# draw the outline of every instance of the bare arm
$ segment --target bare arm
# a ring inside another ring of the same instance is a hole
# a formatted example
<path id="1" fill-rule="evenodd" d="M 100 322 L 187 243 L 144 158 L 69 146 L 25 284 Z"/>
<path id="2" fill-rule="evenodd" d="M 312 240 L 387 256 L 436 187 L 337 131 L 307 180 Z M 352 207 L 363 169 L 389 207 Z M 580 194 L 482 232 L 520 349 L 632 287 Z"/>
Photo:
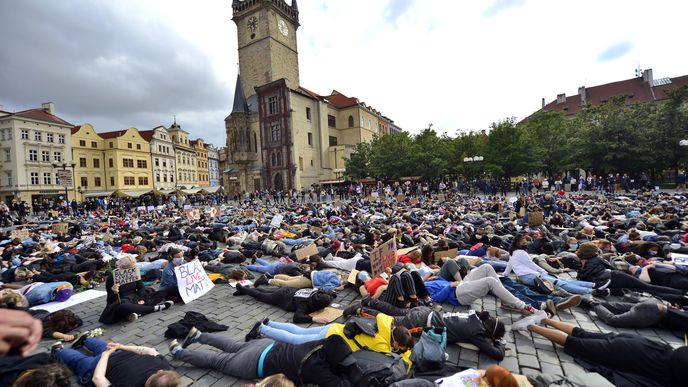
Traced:
<path id="1" fill-rule="evenodd" d="M 372 298 L 375 299 L 379 299 L 379 298 L 383 292 L 387 289 L 387 285 L 381 285 L 376 291 L 374 295 L 372 295 Z"/>
<path id="2" fill-rule="evenodd" d="M 141 355 L 157 356 L 161 354 L 153 348 L 141 346 L 124 345 L 117 343 L 108 343 L 108 349 L 112 348 L 114 349 L 118 349 L 135 353 Z"/>
<path id="3" fill-rule="evenodd" d="M 97 387 L 107 387 L 111 384 L 105 376 L 108 362 L 110 354 L 116 349 L 109 349 L 101 354 L 101 356 L 94 371 L 92 380 L 93 384 Z"/>

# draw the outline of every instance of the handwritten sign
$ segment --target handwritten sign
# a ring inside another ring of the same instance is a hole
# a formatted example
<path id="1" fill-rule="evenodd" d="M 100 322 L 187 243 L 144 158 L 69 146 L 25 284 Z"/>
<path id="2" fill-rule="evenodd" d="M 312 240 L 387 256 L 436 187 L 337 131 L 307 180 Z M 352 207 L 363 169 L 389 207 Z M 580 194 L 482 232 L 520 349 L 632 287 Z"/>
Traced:
<path id="1" fill-rule="evenodd" d="M 445 202 L 446 200 L 446 198 L 444 194 L 438 194 L 437 196 L 439 201 L 441 202 Z"/>
<path id="2" fill-rule="evenodd" d="M 321 227 L 311 226 L 310 228 L 312 233 L 319 234 L 321 234 L 323 229 Z"/>
<path id="3" fill-rule="evenodd" d="M 443 251 L 439 251 L 434 253 L 434 261 L 435 263 L 441 260 L 441 258 L 447 257 L 452 259 L 458 256 L 458 249 L 454 248 L 456 249 L 452 249 Z"/>
<path id="4" fill-rule="evenodd" d="M 155 211 L 156 209 L 156 207 L 154 206 L 147 206 L 146 209 L 149 212 Z"/>
<path id="5" fill-rule="evenodd" d="M 216 206 L 215 207 L 211 207 L 210 212 L 210 216 L 211 218 L 215 218 L 219 217 L 221 212 L 220 207 Z"/>
<path id="6" fill-rule="evenodd" d="M 23 240 L 24 240 L 29 238 L 30 234 L 29 235 L 29 230 L 23 229 L 19 230 L 13 230 L 10 235 L 10 239 L 20 238 L 18 239 Z"/>
<path id="7" fill-rule="evenodd" d="M 244 216 L 249 217 L 254 217 L 255 215 L 255 213 L 253 209 L 246 209 L 244 212 Z"/>
<path id="8" fill-rule="evenodd" d="M 311 256 L 314 255 L 318 254 L 318 250 L 316 245 L 314 244 L 316 243 L 311 243 L 311 244 L 295 251 L 295 253 L 297 260 L 302 260 Z"/>
<path id="9" fill-rule="evenodd" d="M 201 263 L 198 259 L 197 259 L 174 268 L 177 281 L 178 289 L 183 301 L 188 303 L 200 297 L 209 291 L 214 285 L 207 275 Z"/>
<path id="10" fill-rule="evenodd" d="M 281 224 L 283 219 L 283 215 L 281 214 L 276 214 L 272 219 L 270 225 L 272 227 L 280 227 Z"/>
<path id="11" fill-rule="evenodd" d="M 140 271 L 138 267 L 130 269 L 117 269 L 113 270 L 113 278 L 115 284 L 126 284 L 139 281 L 141 278 Z"/>
<path id="12" fill-rule="evenodd" d="M 347 277 L 347 282 L 353 285 L 357 284 L 356 283 L 356 281 L 359 271 L 355 269 L 349 273 L 348 279 Z"/>
<path id="13" fill-rule="evenodd" d="M 60 233 L 63 234 L 67 232 L 68 228 L 68 224 L 66 223 L 55 223 L 50 227 L 52 227 L 52 231 L 56 233 Z"/>
<path id="14" fill-rule="evenodd" d="M 147 210 L 146 211 L 146 206 L 138 206 L 137 209 L 138 212 L 146 212 Z"/>
<path id="15" fill-rule="evenodd" d="M 314 318 L 325 318 L 329 324 L 334 321 L 343 315 L 343 310 L 334 308 L 328 306 L 321 310 L 310 313 L 309 315 Z"/>
<path id="16" fill-rule="evenodd" d="M 397 259 L 396 253 L 397 249 L 395 238 L 390 240 L 382 244 L 372 251 L 370 255 L 372 274 L 374 277 L 384 272 L 388 268 L 392 267 L 396 263 Z"/>
<path id="17" fill-rule="evenodd" d="M 416 197 L 410 199 L 410 204 L 414 206 L 418 204 L 419 202 L 419 201 Z"/>
<path id="18" fill-rule="evenodd" d="M 186 217 L 189 220 L 199 220 L 200 218 L 200 210 L 195 208 L 190 208 L 184 210 Z"/>
<path id="19" fill-rule="evenodd" d="M 406 198 L 407 197 L 403 194 L 399 194 L 396 199 L 399 202 L 403 202 Z"/>
<path id="20" fill-rule="evenodd" d="M 414 246 L 412 247 L 397 250 L 396 254 L 397 256 L 398 257 L 404 255 L 406 255 L 412 251 L 417 250 L 422 248 L 418 246 Z"/>

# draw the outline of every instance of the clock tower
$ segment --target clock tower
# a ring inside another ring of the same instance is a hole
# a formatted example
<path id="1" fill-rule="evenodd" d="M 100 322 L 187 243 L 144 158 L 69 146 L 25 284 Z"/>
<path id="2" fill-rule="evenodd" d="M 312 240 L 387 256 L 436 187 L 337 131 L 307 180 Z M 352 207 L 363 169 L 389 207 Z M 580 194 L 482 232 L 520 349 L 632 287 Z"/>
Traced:
<path id="1" fill-rule="evenodd" d="M 237 27 L 239 65 L 244 94 L 249 97 L 256 93 L 254 88 L 286 77 L 287 86 L 292 89 L 296 89 L 299 85 L 299 75 L 296 31 L 299 26 L 298 17 L 298 8 L 296 0 L 289 5 L 283 0 L 233 0 L 233 20 Z"/>

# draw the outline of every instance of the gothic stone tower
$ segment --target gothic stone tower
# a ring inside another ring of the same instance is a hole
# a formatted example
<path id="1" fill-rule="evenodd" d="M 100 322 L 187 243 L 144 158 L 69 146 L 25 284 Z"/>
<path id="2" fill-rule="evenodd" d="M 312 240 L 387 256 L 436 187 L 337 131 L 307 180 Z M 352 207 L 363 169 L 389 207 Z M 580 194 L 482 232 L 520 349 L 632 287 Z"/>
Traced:
<path id="1" fill-rule="evenodd" d="M 255 94 L 255 87 L 269 83 L 282 78 L 286 78 L 288 87 L 295 90 L 299 85 L 299 75 L 296 31 L 299 26 L 297 0 L 292 0 L 292 6 L 288 5 L 284 0 L 234 0 L 232 5 L 233 11 L 233 20 L 237 27 L 239 66 L 245 95 L 249 97 Z"/>

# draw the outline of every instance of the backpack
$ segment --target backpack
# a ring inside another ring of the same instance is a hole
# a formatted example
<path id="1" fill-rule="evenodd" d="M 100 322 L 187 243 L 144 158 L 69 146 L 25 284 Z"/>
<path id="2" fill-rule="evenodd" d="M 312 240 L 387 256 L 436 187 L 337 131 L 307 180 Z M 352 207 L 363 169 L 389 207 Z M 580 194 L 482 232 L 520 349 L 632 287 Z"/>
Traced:
<path id="1" fill-rule="evenodd" d="M 404 359 L 399 355 L 394 353 L 383 353 L 375 352 L 365 349 L 360 349 L 352 354 L 356 360 L 356 364 L 349 368 L 348 380 L 356 387 L 377 387 L 388 386 L 393 383 L 407 378 L 407 371 L 408 365 Z"/>
<path id="2" fill-rule="evenodd" d="M 422 371 L 427 370 L 435 370 L 443 368 L 446 359 L 444 349 L 442 346 L 442 342 L 446 343 L 446 332 L 441 332 L 438 334 L 431 329 L 424 331 L 420 339 L 413 348 L 411 359 L 413 363 L 414 370 Z M 446 328 L 441 329 L 446 330 Z"/>

